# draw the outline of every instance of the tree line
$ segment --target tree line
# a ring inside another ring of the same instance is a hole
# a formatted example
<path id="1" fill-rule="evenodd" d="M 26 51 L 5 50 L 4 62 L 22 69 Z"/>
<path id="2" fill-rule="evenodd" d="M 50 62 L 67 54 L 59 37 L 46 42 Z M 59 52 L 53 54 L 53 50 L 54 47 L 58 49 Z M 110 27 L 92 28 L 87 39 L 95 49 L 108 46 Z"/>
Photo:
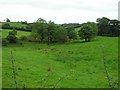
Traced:
<path id="1" fill-rule="evenodd" d="M 110 20 L 109 18 L 103 17 L 101 18 L 99 18 L 96 20 L 98 28 L 99 32 L 98 30 L 98 35 L 101 36 L 117 36 L 118 37 L 120 33 L 120 21 L 116 20 Z"/>
<path id="2" fill-rule="evenodd" d="M 31 26 L 33 27 L 32 30 L 32 36 L 36 38 L 35 39 L 39 41 L 40 42 L 47 42 L 49 44 L 54 42 L 58 42 L 63 43 L 69 40 L 76 40 L 79 35 L 80 39 L 84 39 L 85 41 L 89 41 L 94 37 L 97 35 L 98 31 L 98 29 L 96 23 L 92 22 L 88 22 L 83 25 L 80 29 L 79 32 L 75 31 L 75 28 L 70 26 L 69 26 L 66 28 L 63 27 L 63 26 L 55 24 L 55 23 L 51 21 L 47 22 L 45 22 L 47 21 L 41 18 L 40 18 Z"/>
<path id="3" fill-rule="evenodd" d="M 106 17 L 101 17 L 103 18 L 98 18 L 97 17 L 96 22 L 98 29 L 98 35 L 101 36 L 119 36 L 120 30 L 120 21 L 114 19 L 112 20 Z M 7 18 L 6 21 L 7 22 L 3 24 L 2 23 L 2 28 L 5 29 L 11 29 L 15 28 L 16 30 L 27 31 L 31 32 L 32 30 L 32 25 L 36 23 L 37 22 L 31 23 L 27 23 L 27 21 L 23 22 L 22 20 L 21 22 L 22 24 L 26 24 L 26 27 L 13 27 L 9 24 L 11 23 L 7 23 L 8 22 L 10 22 L 10 19 Z M 79 28 L 83 26 L 84 24 L 83 22 L 82 24 L 76 23 L 69 23 L 67 24 L 66 22 L 65 24 L 61 24 L 61 26 L 66 27 L 70 27 Z"/>
<path id="4" fill-rule="evenodd" d="M 101 18 L 99 18 L 95 21 L 98 23 L 93 22 L 89 22 L 81 24 L 78 31 L 76 31 L 74 27 L 70 25 L 70 26 L 65 27 L 61 25 L 55 24 L 54 22 L 50 21 L 47 22 L 47 21 L 41 18 L 38 18 L 38 20 L 28 26 L 31 28 L 31 36 L 28 37 L 24 36 L 20 37 L 22 41 L 23 40 L 28 39 L 28 41 L 43 42 L 47 43 L 48 45 L 52 43 L 65 43 L 65 42 L 79 39 L 83 40 L 87 42 L 92 40 L 92 39 L 98 35 L 101 36 L 119 36 L 120 30 L 120 21 L 116 20 L 111 20 L 105 17 Z M 5 39 L 9 41 L 9 43 L 16 43 L 18 40 L 17 36 L 16 38 L 17 32 L 14 27 L 13 31 L 10 31 L 7 37 L 5 37 L 7 38 Z"/>

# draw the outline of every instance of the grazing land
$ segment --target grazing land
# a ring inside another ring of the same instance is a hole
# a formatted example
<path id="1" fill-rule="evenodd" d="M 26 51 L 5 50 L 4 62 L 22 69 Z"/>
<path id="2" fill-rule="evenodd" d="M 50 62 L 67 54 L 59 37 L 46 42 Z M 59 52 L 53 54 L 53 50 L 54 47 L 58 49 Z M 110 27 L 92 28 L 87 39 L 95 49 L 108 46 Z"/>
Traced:
<path id="1" fill-rule="evenodd" d="M 20 28 L 23 27 L 23 28 L 27 26 L 27 24 L 24 24 L 20 22 L 2 22 L 3 26 L 4 24 L 8 24 L 12 27 Z"/>
<path id="2" fill-rule="evenodd" d="M 68 42 L 64 44 L 54 44 L 54 43 L 49 45 L 42 43 L 38 43 L 25 41 L 24 40 L 23 45 L 14 44 L 10 44 L 2 48 L 2 76 L 3 80 L 2 82 L 3 88 L 10 88 L 15 87 L 14 80 L 12 77 L 12 71 L 11 56 L 11 52 L 12 50 L 14 60 L 15 70 L 17 83 L 18 87 L 34 88 L 34 87 L 38 88 L 43 87 L 53 88 L 51 87 L 62 88 L 85 88 L 83 87 L 90 88 L 108 88 L 109 86 L 104 67 L 103 62 L 103 57 L 105 60 L 107 69 L 112 82 L 116 85 L 115 83 L 119 82 L 118 81 L 118 38 L 116 37 L 108 37 L 98 36 L 91 42 L 85 42 L 85 43 L 80 40 L 77 40 L 72 42 Z M 31 33 L 22 31 L 18 31 L 17 37 L 18 36 L 19 37 L 23 35 L 28 35 Z M 2 36 L 3 38 L 7 36 L 8 31 L 7 30 L 3 30 L 2 32 Z"/>
<path id="3" fill-rule="evenodd" d="M 18 31 L 17 32 L 17 36 L 18 38 L 22 36 L 29 36 L 30 34 L 30 32 Z M 3 29 L 2 32 L 2 38 L 6 38 L 8 35 L 9 31 L 13 31 L 10 29 Z"/>

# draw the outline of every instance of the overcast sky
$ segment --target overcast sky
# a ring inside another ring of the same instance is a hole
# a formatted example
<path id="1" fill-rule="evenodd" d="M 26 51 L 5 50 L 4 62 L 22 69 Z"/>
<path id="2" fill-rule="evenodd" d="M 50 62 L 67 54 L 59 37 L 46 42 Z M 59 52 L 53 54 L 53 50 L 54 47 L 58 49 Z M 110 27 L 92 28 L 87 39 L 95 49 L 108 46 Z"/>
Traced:
<path id="1" fill-rule="evenodd" d="M 0 0 L 0 21 L 2 21 L 8 18 L 12 21 L 24 21 L 33 22 L 39 18 L 40 17 L 48 21 L 49 20 L 51 20 L 58 24 L 63 23 L 81 23 L 89 21 L 93 21 L 95 22 L 97 18 L 102 17 L 107 17 L 111 19 L 118 19 L 118 1 L 120 0 Z"/>

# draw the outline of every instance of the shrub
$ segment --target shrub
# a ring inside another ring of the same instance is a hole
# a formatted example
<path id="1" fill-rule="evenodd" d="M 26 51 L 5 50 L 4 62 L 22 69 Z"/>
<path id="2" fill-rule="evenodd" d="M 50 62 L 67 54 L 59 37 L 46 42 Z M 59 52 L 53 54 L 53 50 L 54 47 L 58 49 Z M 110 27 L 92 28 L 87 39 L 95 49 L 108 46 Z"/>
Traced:
<path id="1" fill-rule="evenodd" d="M 17 31 L 15 30 L 11 31 L 10 31 L 7 37 L 7 39 L 9 42 L 10 43 L 17 43 L 18 38 L 16 37 L 17 33 Z"/>
<path id="2" fill-rule="evenodd" d="M 55 34 L 55 42 L 62 43 L 68 42 L 67 41 L 68 39 L 67 35 L 67 31 L 63 28 L 64 27 L 58 26 L 56 31 Z"/>
<path id="3" fill-rule="evenodd" d="M 33 36 L 28 36 L 27 39 L 29 42 L 36 42 L 36 38 Z"/>
<path id="4" fill-rule="evenodd" d="M 7 23 L 6 23 L 2 25 L 2 28 L 5 29 L 10 29 L 11 28 L 9 24 Z"/>
<path id="5" fill-rule="evenodd" d="M 9 35 L 8 34 L 7 39 L 9 42 L 10 43 L 17 43 L 18 39 L 15 35 Z"/>
<path id="6" fill-rule="evenodd" d="M 85 41 L 91 41 L 91 39 L 95 37 L 97 35 L 98 29 L 96 24 L 92 22 L 87 22 L 89 23 L 86 23 L 82 26 L 80 31 L 79 32 L 80 39 L 85 39 Z"/>
<path id="7" fill-rule="evenodd" d="M 46 20 L 45 20 L 41 18 L 40 18 L 33 24 L 32 29 L 33 29 L 32 32 L 33 37 L 34 35 L 34 40 L 38 42 L 47 42 L 49 46 L 50 43 L 58 42 L 59 43 L 63 43 L 67 41 L 68 39 L 67 34 L 67 32 L 62 26 L 58 25 L 54 24 L 56 23 L 49 21 L 47 24 Z"/>
<path id="8" fill-rule="evenodd" d="M 7 46 L 8 42 L 9 43 L 7 39 L 3 38 L 2 41 L 2 46 Z"/>
<path id="9" fill-rule="evenodd" d="M 9 35 L 17 35 L 17 32 L 14 28 L 14 30 L 9 32 Z"/>
<path id="10" fill-rule="evenodd" d="M 68 27 L 67 30 L 67 34 L 69 39 L 72 40 L 73 38 L 73 40 L 77 39 L 77 33 L 74 28 L 75 27 Z"/>
<path id="11" fill-rule="evenodd" d="M 23 41 L 26 41 L 28 39 L 27 36 L 21 36 L 19 39 Z"/>

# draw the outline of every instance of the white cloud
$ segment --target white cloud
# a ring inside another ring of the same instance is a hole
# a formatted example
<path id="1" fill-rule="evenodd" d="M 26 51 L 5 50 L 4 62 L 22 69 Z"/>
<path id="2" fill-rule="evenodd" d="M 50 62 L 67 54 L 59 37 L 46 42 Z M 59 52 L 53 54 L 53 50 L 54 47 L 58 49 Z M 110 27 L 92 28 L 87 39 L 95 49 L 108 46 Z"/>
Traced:
<path id="1" fill-rule="evenodd" d="M 14 21 L 22 21 L 20 20 L 32 22 L 38 18 L 41 17 L 47 20 L 52 20 L 56 22 L 57 23 L 64 23 L 75 22 L 80 23 L 90 21 L 95 21 L 97 18 L 105 16 L 106 17 L 113 19 L 117 19 L 118 5 L 118 0 L 18 0 L 1 0 L 0 3 L 0 16 L 1 16 L 0 20 L 2 20 L 6 18 L 9 18 Z"/>

